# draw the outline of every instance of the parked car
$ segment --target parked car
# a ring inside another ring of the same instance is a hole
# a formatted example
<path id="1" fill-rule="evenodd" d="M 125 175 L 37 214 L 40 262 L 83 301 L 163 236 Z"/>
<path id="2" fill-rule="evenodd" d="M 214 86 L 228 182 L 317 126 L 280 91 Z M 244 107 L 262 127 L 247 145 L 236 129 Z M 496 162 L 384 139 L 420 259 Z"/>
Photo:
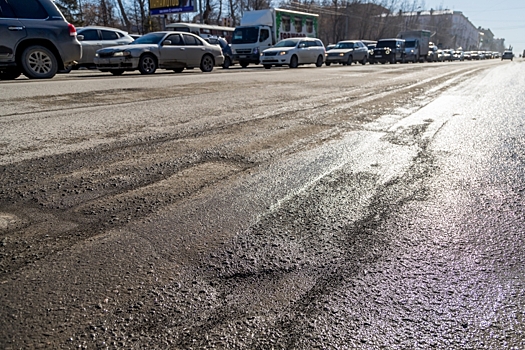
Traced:
<path id="1" fill-rule="evenodd" d="M 233 53 L 230 45 L 226 40 L 226 39 L 219 37 L 209 37 L 204 39 L 206 41 L 211 44 L 218 45 L 221 47 L 224 58 L 224 62 L 222 66 L 222 68 L 227 69 L 234 64 L 233 57 Z"/>
<path id="2" fill-rule="evenodd" d="M 333 63 L 339 63 L 345 65 L 350 65 L 355 62 L 359 62 L 363 65 L 367 63 L 368 59 L 368 49 L 365 44 L 360 41 L 356 40 L 345 40 L 337 43 L 335 47 L 326 53 L 325 61 L 325 65 L 329 66 Z"/>
<path id="3" fill-rule="evenodd" d="M 335 44 L 330 44 L 326 46 L 325 50 L 328 51 L 332 49 L 337 45 Z"/>
<path id="4" fill-rule="evenodd" d="M 419 56 L 419 46 L 420 44 L 418 39 L 406 39 L 405 42 L 405 61 L 414 63 L 419 62 L 420 57 Z"/>
<path id="5" fill-rule="evenodd" d="M 436 51 L 437 57 L 437 61 L 440 62 L 444 62 L 445 60 L 445 54 L 444 50 L 439 49 L 439 50 Z"/>
<path id="6" fill-rule="evenodd" d="M 367 44 L 368 54 L 368 60 L 370 64 L 375 64 L 376 62 L 374 58 L 374 49 L 376 48 L 377 44 L 375 43 L 369 43 L 371 44 Z"/>
<path id="7" fill-rule="evenodd" d="M 129 44 L 135 40 L 126 32 L 115 28 L 92 26 L 79 28 L 77 31 L 77 37 L 82 46 L 82 57 L 77 64 L 70 67 L 73 69 L 77 69 L 81 67 L 95 68 L 94 60 L 96 51 L 102 48 L 106 47 Z"/>
<path id="8" fill-rule="evenodd" d="M 282 40 L 272 47 L 263 51 L 261 57 L 261 62 L 267 70 L 274 66 L 278 66 L 287 65 L 291 68 L 296 68 L 300 65 L 315 63 L 317 67 L 321 67 L 324 61 L 326 52 L 323 43 L 319 39 L 303 37 L 296 38 L 291 38 Z"/>
<path id="9" fill-rule="evenodd" d="M 448 49 L 444 49 L 443 51 L 442 49 L 443 55 L 443 61 L 447 61 L 451 62 L 453 59 L 453 54 L 454 50 Z"/>
<path id="10" fill-rule="evenodd" d="M 29 78 L 40 79 L 46 79 L 54 77 L 57 72 L 81 59 L 82 53 L 82 48 L 77 36 L 76 28 L 66 21 L 64 17 L 52 0 L 26 0 L 24 1 L 0 1 L 0 79 L 8 80 L 17 78 L 22 73 Z"/>
<path id="11" fill-rule="evenodd" d="M 429 44 L 429 50 L 427 56 L 427 61 L 430 62 L 434 62 L 438 61 L 438 55 L 437 50 L 438 52 L 438 47 L 431 42 Z"/>
<path id="12" fill-rule="evenodd" d="M 377 41 L 377 45 L 374 49 L 374 60 L 383 64 L 388 62 L 392 64 L 399 62 L 404 63 L 405 61 L 405 39 L 400 39 L 395 38 L 391 39 L 381 39 Z"/>
<path id="13" fill-rule="evenodd" d="M 457 51 L 453 51 L 452 60 L 457 61 L 463 61 L 464 59 L 464 52 L 460 50 L 455 50 Z"/>
<path id="14" fill-rule="evenodd" d="M 504 51 L 504 52 L 501 57 L 501 60 L 508 59 L 510 59 L 512 61 L 514 56 L 513 52 L 509 50 L 508 50 Z"/>
<path id="15" fill-rule="evenodd" d="M 211 72 L 215 66 L 221 66 L 225 60 L 220 47 L 208 43 L 198 36 L 190 33 L 166 31 L 154 32 L 142 36 L 130 44 L 99 49 L 96 53 L 94 61 L 98 70 L 105 72 L 110 72 L 114 75 L 120 75 L 126 71 L 139 70 L 141 74 L 153 74 L 159 68 L 172 70 L 178 73 L 182 72 L 185 68 L 193 68 L 198 67 L 204 72 Z"/>

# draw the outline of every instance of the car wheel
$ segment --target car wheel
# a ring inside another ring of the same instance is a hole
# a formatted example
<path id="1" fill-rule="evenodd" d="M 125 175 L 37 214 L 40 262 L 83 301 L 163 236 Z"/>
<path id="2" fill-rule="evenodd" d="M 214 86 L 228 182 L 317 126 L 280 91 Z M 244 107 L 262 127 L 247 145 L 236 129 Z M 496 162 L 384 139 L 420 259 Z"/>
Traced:
<path id="1" fill-rule="evenodd" d="M 8 70 L 0 72 L 0 80 L 13 80 L 17 78 L 21 75 L 21 71 L 18 69 L 11 69 L 9 70 Z"/>
<path id="2" fill-rule="evenodd" d="M 319 55 L 316 62 L 316 67 L 321 67 L 323 63 L 323 57 L 320 55 Z"/>
<path id="3" fill-rule="evenodd" d="M 30 46 L 23 51 L 21 59 L 24 74 L 29 78 L 42 79 L 48 79 L 54 77 L 59 69 L 55 55 L 50 50 L 45 47 L 37 45 L 33 46 Z"/>
<path id="4" fill-rule="evenodd" d="M 264 67 L 266 69 L 271 69 L 272 66 L 267 64 L 265 64 Z"/>
<path id="5" fill-rule="evenodd" d="M 177 68 L 172 70 L 176 73 L 182 73 L 184 69 L 185 68 Z"/>
<path id="6" fill-rule="evenodd" d="M 290 62 L 289 67 L 292 68 L 297 68 L 298 66 L 298 59 L 296 55 L 293 55 L 290 60 Z"/>
<path id="7" fill-rule="evenodd" d="M 201 60 L 200 68 L 202 72 L 210 72 L 213 70 L 214 64 L 214 60 L 212 56 L 208 55 L 204 55 Z"/>
<path id="8" fill-rule="evenodd" d="M 351 56 L 349 56 L 345 64 L 350 66 L 353 62 L 353 57 Z"/>
<path id="9" fill-rule="evenodd" d="M 222 66 L 223 69 L 228 69 L 230 67 L 231 63 L 231 59 L 229 57 L 225 57 L 224 62 Z"/>
<path id="10" fill-rule="evenodd" d="M 363 65 L 366 65 L 367 61 L 367 57 L 365 56 L 361 62 L 359 62 Z"/>
<path id="11" fill-rule="evenodd" d="M 330 66 L 331 64 L 331 62 L 325 62 L 326 67 L 327 66 Z"/>
<path id="12" fill-rule="evenodd" d="M 119 76 L 123 74 L 124 72 L 124 70 L 110 70 L 110 73 L 115 76 Z"/>
<path id="13" fill-rule="evenodd" d="M 154 56 L 150 54 L 146 54 L 140 57 L 138 68 L 141 74 L 154 74 L 157 68 L 157 62 Z"/>

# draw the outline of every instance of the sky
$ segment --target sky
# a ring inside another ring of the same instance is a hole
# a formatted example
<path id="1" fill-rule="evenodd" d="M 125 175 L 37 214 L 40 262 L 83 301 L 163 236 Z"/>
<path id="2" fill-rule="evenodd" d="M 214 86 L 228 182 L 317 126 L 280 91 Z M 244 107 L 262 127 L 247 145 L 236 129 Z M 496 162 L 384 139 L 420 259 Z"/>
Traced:
<path id="1" fill-rule="evenodd" d="M 496 38 L 504 38 L 506 47 L 512 46 L 516 56 L 525 50 L 525 0 L 441 0 L 442 2 L 436 6 L 432 6 L 430 1 L 426 0 L 426 10 L 435 9 L 448 9 L 463 12 L 463 15 L 468 18 L 474 26 L 490 29 Z"/>

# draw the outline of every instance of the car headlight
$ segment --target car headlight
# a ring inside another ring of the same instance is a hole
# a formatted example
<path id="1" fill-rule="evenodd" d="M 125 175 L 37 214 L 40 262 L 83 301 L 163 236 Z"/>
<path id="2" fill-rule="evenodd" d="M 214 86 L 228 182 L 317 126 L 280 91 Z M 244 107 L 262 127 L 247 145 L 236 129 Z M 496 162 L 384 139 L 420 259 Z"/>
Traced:
<path id="1" fill-rule="evenodd" d="M 132 54 L 128 51 L 118 51 L 113 54 L 114 57 L 126 57 L 131 55 Z"/>
<path id="2" fill-rule="evenodd" d="M 280 51 L 278 55 L 280 55 L 280 56 L 288 54 L 288 51 Z"/>
<path id="3" fill-rule="evenodd" d="M 339 56 L 342 57 L 346 54 L 344 53 L 339 53 Z"/>
<path id="4" fill-rule="evenodd" d="M 385 50 L 385 54 L 387 55 L 390 54 L 390 50 L 391 52 L 390 48 L 386 48 Z"/>

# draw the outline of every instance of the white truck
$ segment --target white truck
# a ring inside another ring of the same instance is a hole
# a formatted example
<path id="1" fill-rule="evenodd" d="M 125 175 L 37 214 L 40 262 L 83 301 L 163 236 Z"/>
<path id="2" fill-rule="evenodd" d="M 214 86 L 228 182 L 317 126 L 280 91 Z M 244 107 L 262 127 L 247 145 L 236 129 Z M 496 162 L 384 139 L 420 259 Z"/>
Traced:
<path id="1" fill-rule="evenodd" d="M 429 60 L 428 56 L 429 52 L 429 46 L 430 42 L 431 32 L 427 30 L 416 30 L 412 31 L 404 31 L 399 33 L 397 37 L 405 40 L 405 50 L 406 54 L 405 56 L 407 61 L 420 62 L 424 62 Z"/>
<path id="2" fill-rule="evenodd" d="M 233 58 L 234 62 L 238 62 L 243 68 L 248 66 L 251 63 L 256 64 L 260 64 L 260 55 L 263 50 L 272 46 L 280 40 L 295 37 L 307 37 L 318 38 L 318 14 L 306 13 L 275 8 L 268 9 L 249 11 L 245 12 L 241 20 L 241 24 L 235 28 L 233 35 L 231 47 L 233 52 Z"/>

